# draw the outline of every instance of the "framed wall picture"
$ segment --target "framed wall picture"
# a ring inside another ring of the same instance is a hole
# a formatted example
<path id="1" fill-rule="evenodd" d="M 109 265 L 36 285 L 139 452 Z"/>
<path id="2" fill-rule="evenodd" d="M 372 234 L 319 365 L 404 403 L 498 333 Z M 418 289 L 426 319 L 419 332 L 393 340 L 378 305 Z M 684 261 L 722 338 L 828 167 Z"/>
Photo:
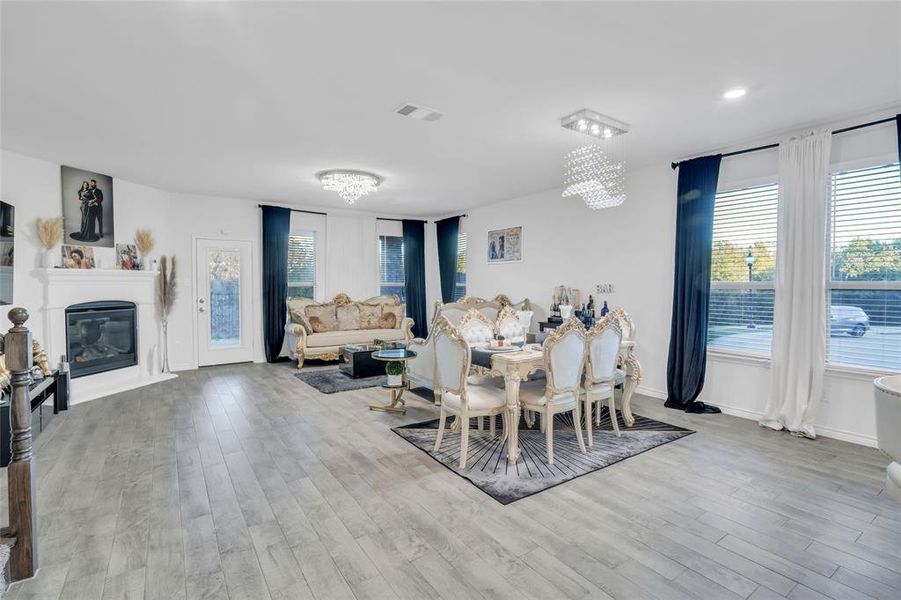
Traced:
<path id="1" fill-rule="evenodd" d="M 64 225 L 64 241 L 84 246 L 114 247 L 113 188 L 113 179 L 109 176 L 62 165 L 61 170 L 62 198 Z"/>
<path id="2" fill-rule="evenodd" d="M 136 245 L 132 244 L 116 244 L 117 263 L 117 267 L 122 270 L 140 270 L 141 266 L 138 257 Z"/>
<path id="3" fill-rule="evenodd" d="M 69 269 L 91 269 L 95 268 L 94 251 L 92 247 L 84 246 L 66 245 L 62 245 L 61 248 L 63 267 Z"/>
<path id="4" fill-rule="evenodd" d="M 0 305 L 13 304 L 14 258 L 15 208 L 10 204 L 0 201 Z"/>
<path id="5" fill-rule="evenodd" d="M 487 256 L 489 264 L 496 263 L 522 262 L 522 226 L 518 226 L 496 230 L 492 230 L 488 232 L 488 239 Z"/>

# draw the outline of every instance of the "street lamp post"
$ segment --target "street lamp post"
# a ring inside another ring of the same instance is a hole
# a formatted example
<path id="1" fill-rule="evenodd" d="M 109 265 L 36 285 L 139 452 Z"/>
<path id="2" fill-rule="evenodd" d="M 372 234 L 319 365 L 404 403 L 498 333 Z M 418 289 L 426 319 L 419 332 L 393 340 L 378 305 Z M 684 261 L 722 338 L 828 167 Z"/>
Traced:
<path id="1" fill-rule="evenodd" d="M 747 327 L 750 329 L 755 329 L 756 325 L 753 320 L 753 311 L 751 307 L 752 290 L 750 286 L 752 279 L 753 266 L 755 262 L 755 258 L 753 254 L 752 248 L 749 247 L 745 260 L 748 270 L 748 280 L 749 284 L 748 293 L 748 304 L 750 318 Z"/>

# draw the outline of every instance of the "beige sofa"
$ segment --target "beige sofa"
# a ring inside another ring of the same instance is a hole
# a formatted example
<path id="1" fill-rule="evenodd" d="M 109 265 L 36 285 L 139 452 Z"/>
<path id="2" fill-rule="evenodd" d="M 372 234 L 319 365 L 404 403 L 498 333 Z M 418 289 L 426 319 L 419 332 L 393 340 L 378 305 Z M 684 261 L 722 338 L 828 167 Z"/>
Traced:
<path id="1" fill-rule="evenodd" d="M 371 343 L 375 340 L 390 341 L 409 341 L 412 337 L 413 319 L 404 316 L 404 306 L 396 295 L 375 297 L 360 301 L 353 301 L 344 293 L 336 295 L 330 302 L 321 303 L 305 298 L 291 298 L 287 300 L 287 321 L 285 328 L 291 358 L 298 360 L 298 368 L 302 367 L 305 359 L 337 360 L 342 347 L 349 344 Z"/>

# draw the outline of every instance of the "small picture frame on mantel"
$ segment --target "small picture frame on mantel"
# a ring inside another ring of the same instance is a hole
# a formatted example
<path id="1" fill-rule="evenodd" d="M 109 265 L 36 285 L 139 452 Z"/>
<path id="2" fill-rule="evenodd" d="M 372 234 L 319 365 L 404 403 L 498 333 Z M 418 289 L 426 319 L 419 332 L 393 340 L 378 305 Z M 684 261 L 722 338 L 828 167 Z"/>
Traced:
<path id="1" fill-rule="evenodd" d="M 495 264 L 517 262 L 522 262 L 522 225 L 508 228 L 488 231 L 487 258 L 489 264 Z"/>

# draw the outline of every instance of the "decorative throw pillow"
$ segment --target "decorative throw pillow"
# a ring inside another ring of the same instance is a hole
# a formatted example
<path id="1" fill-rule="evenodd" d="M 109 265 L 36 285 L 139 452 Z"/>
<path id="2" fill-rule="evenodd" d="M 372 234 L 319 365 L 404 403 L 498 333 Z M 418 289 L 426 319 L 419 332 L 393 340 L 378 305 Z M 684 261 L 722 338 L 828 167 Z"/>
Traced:
<path id="1" fill-rule="evenodd" d="M 380 328 L 391 329 L 400 328 L 402 322 L 405 314 L 405 305 L 400 305 L 382 304 L 382 312 L 380 320 Z"/>
<path id="2" fill-rule="evenodd" d="M 338 306 L 336 310 L 338 329 L 342 331 L 355 330 L 359 330 L 361 327 L 360 310 L 358 305 L 354 303 L 352 304 Z"/>
<path id="3" fill-rule="evenodd" d="M 309 334 L 313 333 L 313 330 L 305 314 L 301 311 L 294 308 L 289 308 L 289 315 L 291 322 L 302 326 L 306 333 Z"/>
<path id="4" fill-rule="evenodd" d="M 380 329 L 380 324 L 379 323 L 382 312 L 382 308 L 380 304 L 358 303 L 359 316 L 361 329 Z"/>
<path id="5" fill-rule="evenodd" d="M 334 331 L 338 329 L 337 315 L 335 304 L 322 304 L 320 305 L 310 305 L 306 307 L 305 312 L 307 318 L 314 332 L 319 332 Z"/>
<path id="6" fill-rule="evenodd" d="M 394 329 L 397 323 L 395 313 L 388 311 L 390 312 L 383 312 L 379 319 L 379 329 Z"/>

